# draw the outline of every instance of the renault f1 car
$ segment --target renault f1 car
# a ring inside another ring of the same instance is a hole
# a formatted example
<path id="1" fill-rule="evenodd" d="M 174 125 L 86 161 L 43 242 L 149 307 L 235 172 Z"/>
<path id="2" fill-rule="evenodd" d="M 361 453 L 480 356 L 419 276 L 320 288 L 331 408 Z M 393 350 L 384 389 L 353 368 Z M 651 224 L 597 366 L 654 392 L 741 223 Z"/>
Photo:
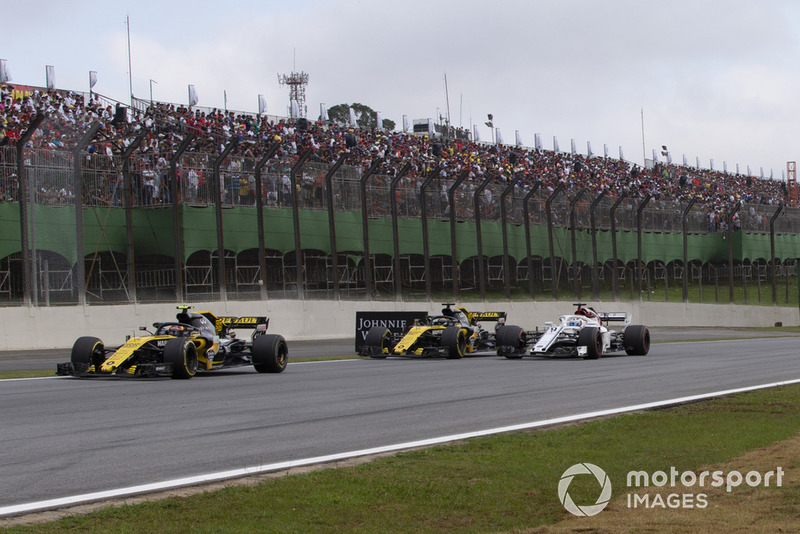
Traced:
<path id="1" fill-rule="evenodd" d="M 425 357 L 444 357 L 450 359 L 459 359 L 468 353 L 496 349 L 496 332 L 506 321 L 506 312 L 469 312 L 465 307 L 452 307 L 455 303 L 442 303 L 445 307 L 440 315 L 429 315 L 417 322 L 402 334 L 393 334 L 388 328 L 381 326 L 374 326 L 367 333 L 364 344 L 359 351 L 360 355 L 375 358 L 385 358 L 391 355 Z M 479 322 L 492 321 L 497 323 L 494 333 L 480 327 Z"/>
<path id="2" fill-rule="evenodd" d="M 269 319 L 265 317 L 239 317 L 217 316 L 210 311 L 192 312 L 190 306 L 178 306 L 177 322 L 153 322 L 154 332 L 149 332 L 146 327 L 140 327 L 147 335 L 129 338 L 123 345 L 115 348 L 106 348 L 100 338 L 85 336 L 77 339 L 72 347 L 71 361 L 57 365 L 57 374 L 86 377 L 97 376 L 111 376 L 146 377 L 167 376 L 178 379 L 190 379 L 199 371 L 211 371 L 226 368 L 252 365 L 259 373 L 280 373 L 286 368 L 288 357 L 288 347 L 282 335 L 267 334 Z M 250 339 L 237 338 L 234 328 L 253 329 Z"/>
<path id="3" fill-rule="evenodd" d="M 526 331 L 515 325 L 505 326 L 498 334 L 497 353 L 511 359 L 523 358 L 529 346 L 531 355 L 553 356 L 579 356 L 585 359 L 596 359 L 609 352 L 625 351 L 629 355 L 647 355 L 650 347 L 650 334 L 647 326 L 630 324 L 632 315 L 622 312 L 603 313 L 584 307 L 586 303 L 576 303 L 577 310 L 572 314 L 558 316 L 558 323 L 545 323 L 544 330 Z M 613 322 L 620 322 L 624 324 L 622 330 L 612 330 L 607 327 Z"/>

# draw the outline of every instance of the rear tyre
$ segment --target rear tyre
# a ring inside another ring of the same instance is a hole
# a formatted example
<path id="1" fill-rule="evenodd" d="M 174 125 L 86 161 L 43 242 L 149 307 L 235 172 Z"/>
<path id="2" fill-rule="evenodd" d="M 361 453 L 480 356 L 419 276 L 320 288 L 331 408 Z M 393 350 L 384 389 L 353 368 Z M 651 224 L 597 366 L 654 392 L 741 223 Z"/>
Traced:
<path id="1" fill-rule="evenodd" d="M 391 332 L 388 328 L 381 326 L 373 326 L 369 330 L 365 339 L 364 348 L 369 351 L 369 356 L 373 358 L 386 358 L 391 348 Z"/>
<path id="2" fill-rule="evenodd" d="M 623 332 L 623 344 L 627 355 L 647 355 L 650 347 L 650 336 L 648 328 L 643 325 L 628 325 Z"/>
<path id="3" fill-rule="evenodd" d="M 172 365 L 172 379 L 190 379 L 196 374 L 198 362 L 196 346 L 189 338 L 174 338 L 168 340 L 164 348 L 164 362 Z"/>
<path id="4" fill-rule="evenodd" d="M 86 336 L 77 339 L 74 344 L 71 353 L 71 360 L 74 370 L 78 367 L 85 368 L 93 364 L 96 372 L 105 360 L 105 352 L 103 343 L 99 338 Z"/>
<path id="5" fill-rule="evenodd" d="M 276 334 L 265 334 L 255 339 L 252 346 L 252 359 L 255 370 L 260 373 L 279 373 L 284 371 L 288 362 L 288 346 L 283 336 Z"/>
<path id="6" fill-rule="evenodd" d="M 585 327 L 580 331 L 578 339 L 578 346 L 586 346 L 587 350 L 586 354 L 583 358 L 587 359 L 598 359 L 602 354 L 602 334 L 599 328 L 595 327 Z"/>
<path id="7" fill-rule="evenodd" d="M 496 334 L 496 346 L 498 355 L 503 355 L 509 359 L 522 359 L 527 342 L 526 339 L 526 332 L 520 327 L 516 325 L 507 325 L 499 328 Z"/>
<path id="8" fill-rule="evenodd" d="M 446 347 L 448 349 L 447 356 L 448 359 L 462 359 L 466 351 L 466 336 L 462 327 L 452 326 L 445 329 L 442 333 L 440 341 L 442 347 Z"/>

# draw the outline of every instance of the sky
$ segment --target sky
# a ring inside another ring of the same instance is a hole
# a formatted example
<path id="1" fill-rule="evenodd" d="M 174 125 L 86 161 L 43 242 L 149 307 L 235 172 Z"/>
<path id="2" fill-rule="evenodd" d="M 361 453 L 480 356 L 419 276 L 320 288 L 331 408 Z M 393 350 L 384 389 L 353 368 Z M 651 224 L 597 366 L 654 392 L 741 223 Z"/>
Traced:
<path id="1" fill-rule="evenodd" d="M 481 141 L 491 141 L 493 131 L 485 125 L 489 113 L 505 144 L 515 144 L 517 130 L 525 146 L 532 146 L 537 133 L 544 148 L 570 150 L 573 141 L 579 154 L 608 152 L 640 165 L 665 145 L 674 162 L 717 169 L 783 178 L 789 161 L 800 159 L 797 137 L 800 114 L 800 3 L 795 0 L 530 0 L 284 0 L 174 1 L 40 0 L 34 4 L 6 1 L 0 51 L 14 84 L 45 86 L 47 64 L 54 67 L 56 88 L 83 91 L 89 90 L 89 70 L 99 73 L 95 91 L 114 100 L 130 103 L 130 96 L 161 101 L 188 104 L 188 85 L 194 85 L 201 105 L 227 109 L 257 113 L 259 93 L 264 95 L 269 115 L 289 115 L 289 89 L 279 83 L 279 75 L 301 70 L 309 75 L 306 98 L 309 119 L 318 117 L 320 105 L 364 103 L 401 128 L 403 115 L 411 119 L 448 117 L 452 125 L 477 130 Z"/>

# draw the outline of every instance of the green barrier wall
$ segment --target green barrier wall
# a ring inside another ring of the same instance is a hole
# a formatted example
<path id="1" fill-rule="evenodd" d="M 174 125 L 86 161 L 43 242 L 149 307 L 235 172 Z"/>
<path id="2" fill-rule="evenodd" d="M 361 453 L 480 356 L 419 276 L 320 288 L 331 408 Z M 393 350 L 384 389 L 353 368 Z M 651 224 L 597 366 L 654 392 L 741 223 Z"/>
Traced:
<path id="1" fill-rule="evenodd" d="M 34 205 L 35 230 L 32 235 L 37 249 L 48 250 L 63 256 L 73 263 L 76 259 L 75 208 Z M 137 255 L 160 255 L 172 257 L 174 253 L 173 211 L 169 208 L 133 209 L 134 247 Z M 87 255 L 97 251 L 112 251 L 124 254 L 126 250 L 125 213 L 123 208 L 86 208 L 84 212 L 84 248 Z M 215 208 L 182 206 L 180 215 L 182 228 L 184 262 L 195 252 L 217 249 Z M 223 213 L 224 241 L 226 249 L 239 253 L 258 246 L 256 210 L 249 208 L 224 208 Z M 287 253 L 295 250 L 291 209 L 264 209 L 265 247 Z M 678 233 L 643 233 L 642 252 L 644 262 L 659 260 L 665 263 L 683 259 L 683 235 Z M 313 249 L 331 253 L 327 211 L 305 210 L 301 212 L 301 245 L 304 250 Z M 688 259 L 704 262 L 728 260 L 727 234 L 692 234 L 688 236 Z M 359 254 L 363 252 L 363 237 L 360 212 L 337 212 L 335 216 L 338 252 Z M 14 202 L 0 203 L 0 259 L 20 251 L 19 205 Z M 769 235 L 735 232 L 733 236 L 734 260 L 770 259 Z M 391 218 L 369 219 L 370 253 L 393 255 Z M 423 254 L 422 228 L 420 219 L 399 219 L 400 254 Z M 428 234 L 431 256 L 451 256 L 450 222 L 429 218 Z M 477 255 L 476 223 L 459 221 L 456 225 L 457 253 L 460 262 Z M 490 257 L 503 255 L 501 223 L 497 222 L 482 222 L 483 254 Z M 524 226 L 508 225 L 509 254 L 519 263 L 526 257 Z M 800 257 L 800 240 L 797 235 L 775 235 L 776 256 L 781 259 Z M 637 257 L 637 233 L 619 231 L 617 235 L 618 260 L 627 262 Z M 550 254 L 546 226 L 531 226 L 531 253 L 546 259 Z M 554 228 L 554 255 L 570 260 L 572 256 L 571 232 L 564 228 Z M 576 234 L 577 260 L 586 263 L 592 262 L 591 236 L 587 230 L 578 230 Z M 604 262 L 613 259 L 611 232 L 600 230 L 597 234 L 598 261 Z"/>

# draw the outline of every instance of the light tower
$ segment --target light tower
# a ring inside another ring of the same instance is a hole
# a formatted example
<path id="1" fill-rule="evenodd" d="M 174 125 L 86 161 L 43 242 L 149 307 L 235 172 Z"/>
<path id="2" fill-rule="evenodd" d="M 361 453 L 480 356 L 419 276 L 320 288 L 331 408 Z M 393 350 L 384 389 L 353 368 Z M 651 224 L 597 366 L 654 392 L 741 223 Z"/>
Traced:
<path id="1" fill-rule="evenodd" d="M 309 75 L 302 71 L 298 72 L 292 71 L 290 74 L 278 75 L 278 80 L 281 85 L 288 85 L 290 89 L 290 117 L 295 119 L 300 118 L 305 118 L 307 114 L 306 98 L 305 93 L 305 89 L 309 79 Z"/>
<path id="2" fill-rule="evenodd" d="M 787 164 L 787 179 L 788 201 L 789 206 L 794 207 L 798 207 L 798 191 L 797 180 L 796 161 L 789 161 Z"/>

